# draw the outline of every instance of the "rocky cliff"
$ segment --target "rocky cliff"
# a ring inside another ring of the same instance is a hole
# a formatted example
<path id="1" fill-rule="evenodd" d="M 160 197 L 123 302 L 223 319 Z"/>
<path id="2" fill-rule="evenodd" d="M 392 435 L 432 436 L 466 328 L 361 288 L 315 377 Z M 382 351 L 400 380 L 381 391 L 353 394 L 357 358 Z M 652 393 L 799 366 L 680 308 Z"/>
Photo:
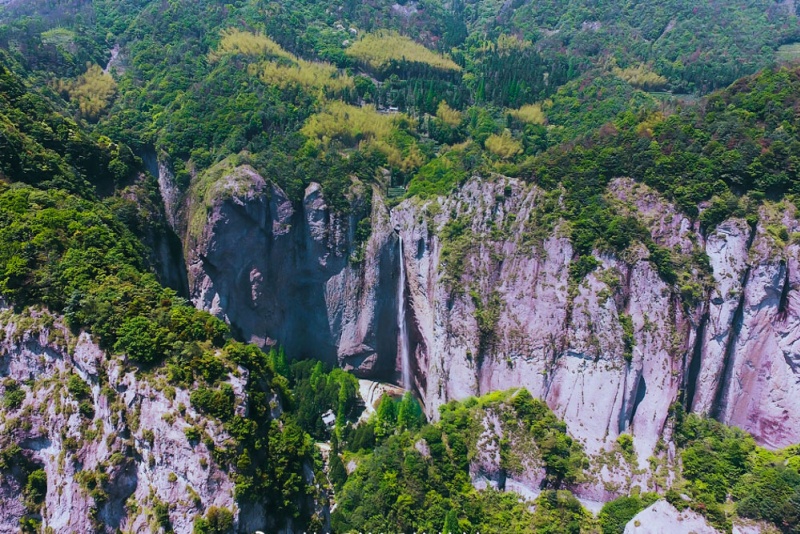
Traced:
<path id="1" fill-rule="evenodd" d="M 192 299 L 197 306 L 225 318 L 245 340 L 262 345 L 280 343 L 294 357 L 312 357 L 355 370 L 364 376 L 393 378 L 397 333 L 394 278 L 398 267 L 397 240 L 390 226 L 388 211 L 380 197 L 361 184 L 354 183 L 353 212 L 348 215 L 337 214 L 328 209 L 319 185 L 310 184 L 300 205 L 293 204 L 281 189 L 268 183 L 249 166 L 233 168 L 222 165 L 193 185 L 187 226 L 186 253 Z M 371 218 L 373 230 L 370 238 L 360 243 L 355 242 L 356 213 L 364 209 L 364 199 L 372 198 L 371 209 L 366 215 Z M 357 254 L 364 258 L 360 263 L 352 260 Z"/>
<path id="2" fill-rule="evenodd" d="M 635 516 L 626 526 L 624 532 L 626 534 L 668 534 L 674 532 L 691 532 L 697 534 L 717 534 L 721 531 L 714 528 L 700 515 L 689 509 L 680 511 L 664 500 L 660 500 L 655 503 Z M 732 529 L 732 534 L 756 534 L 761 533 L 776 534 L 780 532 L 775 528 L 760 522 L 748 522 L 740 521 L 733 524 Z"/>
<path id="3" fill-rule="evenodd" d="M 781 447 L 800 441 L 800 411 L 795 400 L 800 392 L 798 266 L 800 247 L 788 237 L 800 230 L 793 205 L 762 206 L 758 223 L 752 228 L 743 220 L 725 220 L 706 238 L 698 227 L 652 191 L 629 180 L 618 179 L 608 190 L 617 209 L 631 214 L 648 227 L 656 244 L 671 250 L 679 263 L 707 255 L 710 272 L 703 278 L 702 268 L 689 264 L 676 285 L 661 279 L 645 247 L 636 244 L 620 255 L 594 251 L 600 266 L 579 282 L 570 281 L 571 246 L 561 220 L 544 229 L 540 211 L 547 201 L 543 192 L 502 178 L 489 181 L 474 179 L 452 198 L 417 205 L 406 201 L 391 214 L 403 240 L 414 245 L 406 260 L 411 295 L 409 304 L 414 321 L 418 387 L 431 415 L 440 402 L 521 384 L 546 401 L 593 453 L 623 432 L 632 432 L 641 459 L 650 457 L 662 435 L 671 404 L 682 400 L 689 410 L 710 415 L 752 432 L 763 445 Z"/>
<path id="4" fill-rule="evenodd" d="M 39 521 L 48 532 L 150 532 L 163 528 L 182 533 L 192 532 L 195 521 L 213 507 L 231 512 L 238 531 L 252 531 L 276 526 L 268 510 L 256 503 L 238 505 L 234 497 L 234 473 L 219 464 L 212 449 L 225 446 L 230 437 L 221 423 L 194 410 L 187 390 L 169 386 L 163 377 L 153 376 L 127 364 L 124 357 L 110 357 L 84 333 L 74 336 L 63 324 L 62 319 L 43 311 L 29 311 L 19 315 L 6 308 L 0 312 L 0 389 L 3 401 L 0 409 L 0 533 L 20 532 L 21 521 Z M 247 410 L 245 390 L 247 371 L 241 368 L 227 379 L 235 394 L 237 414 Z M 187 429 L 198 429 L 209 441 L 189 440 Z"/>
<path id="5" fill-rule="evenodd" d="M 622 433 L 632 433 L 640 465 L 670 442 L 668 418 L 673 403 L 746 429 L 767 447 L 781 447 L 800 441 L 800 250 L 796 237 L 800 229 L 794 205 L 767 203 L 760 208 L 758 220 L 727 219 L 707 234 L 657 193 L 629 179 L 616 179 L 607 190 L 608 199 L 616 209 L 637 219 L 649 230 L 655 248 L 636 243 L 622 253 L 595 250 L 598 267 L 581 279 L 570 274 L 574 253 L 569 237 L 569 223 L 559 216 L 559 194 L 504 177 L 472 178 L 450 197 L 427 200 L 410 199 L 388 210 L 379 192 L 373 192 L 371 206 L 372 234 L 363 245 L 354 241 L 355 219 L 331 212 L 317 184 L 309 186 L 301 203 L 294 203 L 247 166 L 219 174 L 197 197 L 195 227 L 190 224 L 186 239 L 192 297 L 197 305 L 224 317 L 251 341 L 283 343 L 292 356 L 314 356 L 339 363 L 369 378 L 399 380 L 401 364 L 397 360 L 397 279 L 401 260 L 407 269 L 406 308 L 415 388 L 433 418 L 442 402 L 522 385 L 547 402 L 591 454 L 600 454 Z M 677 272 L 675 280 L 665 281 L 651 250 L 671 253 Z M 354 183 L 354 200 L 371 194 L 363 185 Z M 404 242 L 402 259 L 398 239 Z"/>

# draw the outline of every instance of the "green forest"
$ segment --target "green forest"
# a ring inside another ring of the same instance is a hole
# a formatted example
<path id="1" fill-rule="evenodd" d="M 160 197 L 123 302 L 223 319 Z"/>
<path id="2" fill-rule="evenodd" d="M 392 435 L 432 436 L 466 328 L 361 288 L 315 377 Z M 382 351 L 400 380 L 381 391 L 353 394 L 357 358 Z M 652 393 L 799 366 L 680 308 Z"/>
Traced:
<path id="1" fill-rule="evenodd" d="M 604 0 L 586 1 L 526 0 L 315 1 L 104 0 L 55 2 L 35 0 L 0 4 L 0 299 L 16 313 L 45 309 L 62 317 L 72 332 L 88 331 L 108 354 L 125 354 L 130 368 L 168 388 L 188 389 L 192 408 L 220 423 L 233 438 L 221 448 L 198 426 L 185 431 L 190 443 L 207 448 L 235 481 L 235 501 L 262 503 L 285 525 L 320 533 L 328 520 L 332 532 L 455 532 L 620 533 L 633 516 L 662 497 L 679 509 L 691 509 L 727 533 L 737 517 L 765 521 L 784 533 L 800 533 L 800 445 L 771 452 L 744 432 L 672 407 L 670 421 L 680 470 L 663 492 L 630 494 L 605 503 L 595 516 L 573 494 L 596 465 L 547 405 L 523 388 L 445 404 L 430 422 L 414 395 L 384 395 L 367 414 L 355 375 L 314 360 L 242 343 L 223 320 L 194 307 L 182 290 L 158 275 L 154 241 L 169 232 L 159 187 L 145 161 L 150 153 L 168 156 L 181 198 L 204 195 L 202 177 L 225 171 L 231 161 L 245 162 L 299 204 L 308 184 L 319 181 L 334 211 L 348 213 L 353 177 L 380 190 L 389 205 L 450 195 L 474 175 L 516 177 L 549 192 L 541 225 L 563 218 L 575 253 L 569 266 L 570 283 L 578 283 L 599 266 L 593 251 L 620 252 L 641 241 L 660 279 L 677 286 L 680 302 L 690 306 L 705 293 L 686 273 L 709 274 L 708 258 L 698 252 L 688 264 L 655 242 L 647 228 L 608 203 L 608 184 L 616 177 L 630 177 L 661 193 L 706 234 L 732 215 L 756 225 L 763 202 L 782 200 L 800 206 L 800 25 L 791 1 L 743 0 L 720 2 Z M 479 455 L 487 413 L 507 432 L 497 445 L 503 476 L 523 470 L 519 442 L 545 473 L 534 499 L 495 488 L 475 489 L 469 468 Z M 11 431 L 0 435 L 0 471 L 24 473 L 27 508 L 21 531 L 40 532 L 45 473 L 27 462 Z M 213 508 L 193 522 L 194 533 L 233 532 L 233 511 Z M 449 224 L 443 234 L 451 264 L 469 236 L 465 224 Z M 247 413 L 237 413 L 227 376 L 246 369 Z M 15 382 L 3 383 L 3 407 L 15 411 L 25 397 Z M 106 499 L 102 478 L 87 477 L 96 504 Z M 622 436 L 614 453 L 631 464 L 632 443 Z M 327 519 L 310 505 L 310 495 L 336 507 Z M 77 400 L 89 397 L 79 379 L 66 386 Z M 369 236 L 369 220 L 359 213 L 358 240 Z M 783 228 L 773 228 L 782 243 L 799 242 Z M 159 528 L 172 531 L 166 510 Z M 81 416 L 92 419 L 92 406 L 84 404 Z M 284 413 L 272 416 L 278 398 Z M 324 458 L 318 443 L 331 446 Z"/>

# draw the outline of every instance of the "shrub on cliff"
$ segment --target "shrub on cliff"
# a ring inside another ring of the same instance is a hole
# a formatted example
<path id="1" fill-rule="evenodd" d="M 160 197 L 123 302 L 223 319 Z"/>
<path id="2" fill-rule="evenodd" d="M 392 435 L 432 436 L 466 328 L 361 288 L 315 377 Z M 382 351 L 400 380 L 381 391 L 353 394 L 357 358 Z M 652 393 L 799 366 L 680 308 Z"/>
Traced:
<path id="1" fill-rule="evenodd" d="M 203 412 L 223 420 L 228 420 L 234 415 L 234 408 L 235 396 L 231 385 L 227 383 L 222 383 L 216 391 L 205 387 L 201 387 L 192 392 L 190 396 L 190 401 L 193 407 Z"/>
<path id="2" fill-rule="evenodd" d="M 150 364 L 162 359 L 164 355 L 166 331 L 158 327 L 156 323 L 143 316 L 136 316 L 124 322 L 118 332 L 118 339 L 114 346 L 115 351 L 125 353 L 134 360 L 146 364 Z"/>
<path id="3" fill-rule="evenodd" d="M 631 496 L 629 497 L 621 497 L 604 504 L 598 516 L 600 528 L 602 529 L 603 534 L 619 534 L 623 532 L 627 524 L 633 517 L 650 504 L 649 500 L 645 501 L 638 496 Z"/>
<path id="4" fill-rule="evenodd" d="M 193 530 L 193 534 L 227 534 L 233 531 L 234 521 L 234 517 L 231 511 L 223 508 L 213 506 L 208 509 L 204 518 L 200 517 L 195 520 Z"/>
<path id="5" fill-rule="evenodd" d="M 568 491 L 545 490 L 535 501 L 535 509 L 533 521 L 533 529 L 538 534 L 579 534 L 586 531 L 593 522 L 591 514 L 581 506 L 580 502 Z"/>

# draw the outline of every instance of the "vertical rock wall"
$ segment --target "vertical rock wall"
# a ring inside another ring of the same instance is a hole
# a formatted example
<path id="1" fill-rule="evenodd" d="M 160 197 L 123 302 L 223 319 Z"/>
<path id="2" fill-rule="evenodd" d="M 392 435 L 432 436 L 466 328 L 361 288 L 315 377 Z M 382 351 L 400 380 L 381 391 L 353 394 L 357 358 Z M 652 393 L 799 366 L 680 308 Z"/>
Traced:
<path id="1" fill-rule="evenodd" d="M 379 196 L 367 189 L 354 199 L 353 214 L 341 216 L 329 210 L 318 184 L 310 184 L 300 205 L 294 205 L 280 188 L 266 183 L 251 167 L 237 168 L 211 185 L 204 204 L 191 206 L 186 250 L 192 299 L 197 306 L 225 318 L 243 339 L 264 346 L 279 343 L 293 358 L 311 357 L 342 366 L 362 376 L 391 380 L 396 378 L 395 358 L 397 331 L 396 315 L 397 237 L 389 225 L 388 211 Z M 366 195 L 371 197 L 372 234 L 365 243 L 355 243 L 356 216 Z"/>
<path id="2" fill-rule="evenodd" d="M 213 506 L 233 511 L 239 530 L 250 532 L 276 525 L 266 510 L 245 504 L 243 509 L 234 501 L 234 475 L 219 467 L 207 445 L 189 442 L 185 430 L 201 424 L 216 446 L 223 447 L 229 436 L 221 423 L 203 416 L 192 407 L 187 389 L 174 388 L 169 396 L 157 379 L 138 376 L 134 369 L 127 368 L 117 359 L 112 359 L 84 333 L 74 337 L 58 318 L 39 311 L 20 317 L 5 311 L 0 318 L 0 388 L 4 397 L 13 383 L 25 394 L 20 406 L 3 405 L 0 423 L 0 447 L 7 462 L 9 452 L 19 448 L 7 465 L 0 465 L 0 532 L 19 532 L 21 518 L 27 515 L 41 516 L 43 530 L 58 532 L 142 532 L 157 528 L 154 511 L 159 503 L 167 504 L 169 521 L 174 533 L 191 533 L 196 518 Z M 20 465 L 29 464 L 29 470 L 42 469 L 46 475 L 46 492 L 40 506 L 27 502 Z M 246 410 L 245 388 L 248 372 L 240 368 L 238 375 L 228 377 L 235 392 L 237 411 Z M 71 379 L 86 386 L 87 398 L 77 398 L 68 388 Z"/>
<path id="3" fill-rule="evenodd" d="M 657 245 L 670 249 L 685 267 L 687 277 L 672 285 L 662 280 L 643 245 L 634 245 L 623 254 L 594 251 L 601 265 L 577 284 L 569 278 L 573 254 L 567 222 L 547 216 L 554 200 L 544 191 L 509 178 L 472 179 L 447 199 L 407 200 L 390 211 L 379 193 L 354 183 L 362 199 L 371 194 L 372 235 L 364 245 L 354 242 L 355 215 L 340 216 L 329 209 L 318 185 L 310 185 L 301 204 L 292 204 L 278 188 L 268 184 L 250 168 L 242 167 L 216 183 L 202 226 L 186 240 L 192 296 L 197 305 L 225 317 L 248 340 L 264 344 L 279 342 L 294 357 L 310 356 L 337 363 L 367 378 L 399 380 L 396 316 L 398 261 L 404 261 L 408 278 L 407 311 L 414 386 L 432 418 L 443 402 L 522 385 L 548 403 L 591 454 L 603 450 L 623 432 L 631 432 L 642 465 L 663 440 L 669 441 L 668 417 L 671 405 L 680 400 L 691 411 L 711 415 L 752 432 L 761 443 L 776 448 L 800 441 L 800 246 L 775 228 L 786 228 L 789 237 L 800 230 L 793 206 L 765 206 L 755 229 L 739 218 L 723 222 L 708 236 L 655 192 L 628 179 L 617 179 L 609 189 L 609 203 L 643 222 Z M 706 256 L 709 267 L 704 286 L 702 269 L 692 259 Z M 404 257 L 399 258 L 398 232 L 404 242 Z"/>

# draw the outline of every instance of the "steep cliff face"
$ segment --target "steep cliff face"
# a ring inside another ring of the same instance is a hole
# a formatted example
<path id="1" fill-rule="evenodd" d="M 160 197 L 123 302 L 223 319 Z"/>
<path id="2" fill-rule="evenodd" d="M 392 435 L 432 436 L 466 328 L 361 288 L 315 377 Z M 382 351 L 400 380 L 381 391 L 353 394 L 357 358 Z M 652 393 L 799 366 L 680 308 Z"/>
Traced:
<path id="1" fill-rule="evenodd" d="M 0 387 L 4 398 L 0 413 L 0 532 L 19 532 L 21 517 L 39 518 L 44 528 L 57 532 L 144 532 L 169 524 L 174 532 L 191 533 L 195 520 L 213 506 L 232 511 L 239 531 L 250 532 L 275 525 L 268 511 L 254 504 L 241 507 L 235 502 L 233 473 L 220 467 L 207 443 L 190 442 L 185 430 L 201 427 L 216 447 L 224 447 L 229 437 L 222 424 L 199 413 L 191 405 L 188 390 L 167 386 L 163 379 L 139 374 L 118 358 L 111 358 L 84 333 L 75 337 L 63 325 L 61 319 L 40 311 L 18 315 L 5 309 L 0 317 Z M 243 369 L 227 378 L 236 396 L 236 411 L 243 414 L 246 408 L 245 386 L 248 372 Z"/>
<path id="2" fill-rule="evenodd" d="M 799 272 L 800 248 L 796 239 L 790 243 L 783 242 L 786 236 L 796 235 L 800 228 L 794 209 L 782 211 L 762 209 L 761 222 L 755 230 L 748 260 L 738 288 L 739 302 L 731 321 L 720 375 L 721 379 L 711 414 L 721 420 L 751 432 L 765 445 L 773 448 L 784 447 L 800 441 L 800 325 L 800 277 Z"/>
<path id="3" fill-rule="evenodd" d="M 158 159 L 155 151 L 146 151 L 141 155 L 145 168 L 157 181 L 160 199 L 154 203 L 150 186 L 143 175 L 122 192 L 122 196 L 133 201 L 140 211 L 138 228 L 138 232 L 151 254 L 149 260 L 162 284 L 173 289 L 182 297 L 188 297 L 188 281 L 181 240 L 176 231 L 178 227 L 180 200 L 179 191 L 169 165 L 164 161 Z"/>
<path id="4" fill-rule="evenodd" d="M 521 384 L 546 401 L 593 453 L 597 452 L 623 432 L 632 432 L 641 462 L 651 455 L 664 432 L 669 409 L 684 388 L 688 407 L 750 431 L 766 446 L 781 447 L 800 441 L 798 351 L 797 244 L 786 243 L 776 234 L 791 235 L 799 229 L 793 206 L 762 207 L 758 225 L 751 229 L 744 220 L 725 220 L 707 239 L 685 217 L 651 191 L 628 180 L 617 180 L 608 190 L 618 208 L 632 214 L 649 228 L 655 242 L 684 258 L 705 252 L 711 265 L 710 294 L 695 304 L 678 294 L 701 279 L 693 266 L 675 288 L 661 280 L 644 247 L 634 246 L 620 257 L 595 251 L 600 266 L 577 285 L 570 281 L 569 271 L 572 249 L 559 222 L 543 233 L 537 212 L 543 204 L 544 193 L 508 180 L 473 180 L 455 196 L 419 206 L 407 201 L 392 213 L 404 242 L 415 243 L 416 255 L 405 258 L 410 279 L 412 315 L 416 323 L 417 384 L 431 416 L 443 401 Z M 454 221 L 464 221 L 463 237 L 451 235 Z M 631 337 L 626 348 L 626 323 Z"/>
<path id="5" fill-rule="evenodd" d="M 655 245 L 671 251 L 681 272 L 676 283 L 665 283 L 646 246 L 635 244 L 622 254 L 594 251 L 599 266 L 580 281 L 569 274 L 574 255 L 566 222 L 559 217 L 559 195 L 507 178 L 472 179 L 447 199 L 405 201 L 389 212 L 377 192 L 372 198 L 373 229 L 360 264 L 351 263 L 353 220 L 330 213 L 316 185 L 310 186 L 300 207 L 249 169 L 239 169 L 244 181 L 217 180 L 219 189 L 207 203 L 208 219 L 188 245 L 194 302 L 224 316 L 250 339 L 283 343 L 292 355 L 310 355 L 341 363 L 369 377 L 398 379 L 396 311 L 398 260 L 403 261 L 407 272 L 406 305 L 414 385 L 430 416 L 436 417 L 438 405 L 451 400 L 521 385 L 547 402 L 592 455 L 608 448 L 621 433 L 632 433 L 639 462 L 643 466 L 662 441 L 670 443 L 669 407 L 679 400 L 691 411 L 708 414 L 752 432 L 763 445 L 780 447 L 800 441 L 800 306 L 800 246 L 788 237 L 800 230 L 792 205 L 765 205 L 754 228 L 741 219 L 726 220 L 708 235 L 653 191 L 628 179 L 617 179 L 607 191 L 613 207 L 638 219 L 650 232 Z M 398 258 L 398 236 L 403 242 L 403 258 Z"/>
<path id="6" fill-rule="evenodd" d="M 397 265 L 396 238 L 389 225 L 388 212 L 380 197 L 358 184 L 354 184 L 353 215 L 340 216 L 329 210 L 317 183 L 309 186 L 300 205 L 294 205 L 280 188 L 266 183 L 252 168 L 245 166 L 222 172 L 191 192 L 190 198 L 201 199 L 191 206 L 186 250 L 192 298 L 196 305 L 226 318 L 244 339 L 262 346 L 278 342 L 293 356 L 307 356 L 342 365 L 366 377 L 394 379 L 397 331 L 394 280 Z M 356 212 L 365 207 L 363 201 L 372 195 L 371 217 L 373 225 L 371 237 L 363 243 L 355 243 Z M 358 262 L 352 257 L 363 254 L 363 261 Z"/>

